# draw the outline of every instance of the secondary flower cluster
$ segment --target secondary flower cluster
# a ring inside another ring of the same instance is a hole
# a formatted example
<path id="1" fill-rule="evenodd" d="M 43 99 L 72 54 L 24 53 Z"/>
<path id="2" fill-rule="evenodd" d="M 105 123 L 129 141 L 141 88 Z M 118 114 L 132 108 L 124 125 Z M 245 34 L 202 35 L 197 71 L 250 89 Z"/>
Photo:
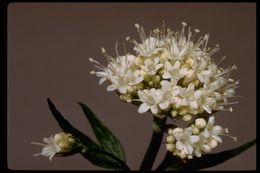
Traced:
<path id="1" fill-rule="evenodd" d="M 218 125 L 215 125 L 214 116 L 210 116 L 207 125 L 205 119 L 201 118 L 196 119 L 194 124 L 187 128 L 179 128 L 179 127 L 172 129 L 168 129 L 167 143 L 166 146 L 167 150 L 173 153 L 173 155 L 176 155 L 183 159 L 185 158 L 192 159 L 194 155 L 197 157 L 201 157 L 202 153 L 207 153 L 209 152 L 219 144 L 217 143 L 222 143 L 222 140 L 220 136 L 223 135 L 228 136 L 232 138 L 236 141 L 236 138 L 228 135 L 228 130 L 226 127 L 225 129 Z"/>
<path id="2" fill-rule="evenodd" d="M 43 143 L 40 143 L 32 142 L 32 144 L 43 146 L 41 153 L 33 155 L 36 156 L 40 155 L 44 156 L 49 157 L 50 162 L 54 156 L 60 155 L 60 156 L 64 155 L 68 155 L 81 150 L 83 153 L 84 149 L 84 146 L 76 139 L 70 134 L 68 133 L 60 132 L 62 133 L 55 134 L 54 137 L 52 136 L 49 138 L 43 138 L 44 145 Z"/>
<path id="3" fill-rule="evenodd" d="M 164 117 L 168 115 L 188 121 L 195 115 L 201 114 L 205 112 L 210 114 L 214 111 L 220 111 L 227 110 L 232 111 L 232 107 L 226 108 L 225 106 L 235 103 L 228 102 L 228 98 L 234 96 L 238 84 L 239 83 L 230 77 L 230 73 L 236 69 L 236 65 L 225 68 L 218 67 L 218 64 L 226 57 L 223 57 L 217 64 L 210 58 L 219 48 L 218 44 L 212 49 L 208 47 L 209 34 L 199 37 L 197 41 L 194 41 L 195 34 L 200 31 L 196 28 L 193 33 L 190 27 L 187 34 L 185 30 L 187 24 L 183 22 L 183 27 L 181 31 L 173 31 L 169 29 L 165 29 L 164 24 L 161 30 L 157 29 L 152 30 L 147 38 L 143 28 L 137 24 L 135 25 L 139 33 L 141 39 L 141 43 L 127 37 L 126 39 L 134 44 L 134 48 L 135 54 L 131 54 L 127 53 L 121 56 L 119 55 L 116 46 L 117 57 L 114 58 L 107 54 L 104 48 L 101 49 L 108 61 L 108 65 L 104 66 L 92 58 L 89 60 L 94 63 L 99 70 L 90 72 L 100 77 L 100 84 L 107 80 L 111 83 L 107 88 L 108 91 L 116 91 L 122 100 L 127 102 L 138 101 L 141 103 L 138 111 L 140 113 L 151 111 L 155 116 Z"/>

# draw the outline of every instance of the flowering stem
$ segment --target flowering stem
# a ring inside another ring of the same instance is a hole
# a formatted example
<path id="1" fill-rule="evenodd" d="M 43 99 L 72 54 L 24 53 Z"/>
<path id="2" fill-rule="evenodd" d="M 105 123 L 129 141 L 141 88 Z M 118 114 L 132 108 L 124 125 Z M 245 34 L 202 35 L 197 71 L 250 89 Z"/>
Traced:
<path id="1" fill-rule="evenodd" d="M 155 116 L 153 120 L 154 124 L 154 125 L 152 137 L 150 143 L 143 160 L 141 166 L 140 165 L 140 170 L 151 170 L 157 154 L 160 148 L 163 137 L 163 131 L 160 129 L 163 129 L 165 125 L 166 119 L 167 118 L 161 119 L 156 117 Z"/>

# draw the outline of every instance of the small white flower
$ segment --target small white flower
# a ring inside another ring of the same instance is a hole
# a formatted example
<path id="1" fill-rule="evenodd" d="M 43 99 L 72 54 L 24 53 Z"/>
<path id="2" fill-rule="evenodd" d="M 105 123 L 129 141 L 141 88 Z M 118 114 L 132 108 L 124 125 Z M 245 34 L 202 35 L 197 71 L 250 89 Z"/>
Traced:
<path id="1" fill-rule="evenodd" d="M 133 71 L 129 70 L 127 71 L 121 71 L 115 75 L 112 75 L 110 78 L 110 79 L 112 83 L 107 87 L 107 91 L 113 91 L 117 89 L 118 89 L 121 94 L 126 94 L 128 86 L 130 86 L 135 85 L 139 83 L 144 79 L 142 78 L 144 77 L 140 76 L 140 72 L 139 70 Z"/>
<path id="2" fill-rule="evenodd" d="M 177 149 L 176 153 L 178 154 L 183 152 L 187 155 L 190 156 L 192 155 L 194 150 L 193 145 L 193 144 L 198 142 L 199 140 L 199 136 L 197 135 L 192 135 L 192 129 L 190 128 L 183 129 L 181 128 L 175 128 L 172 133 L 173 133 L 173 135 L 177 141 L 176 144 L 176 149 Z"/>
<path id="3" fill-rule="evenodd" d="M 150 38 L 145 39 L 142 43 L 138 44 L 134 47 L 134 49 L 139 55 L 144 56 L 150 57 L 152 55 L 156 53 L 157 53 L 158 50 L 160 50 L 160 48 L 157 48 L 158 42 L 159 42 L 156 38 L 152 37 L 148 37 Z"/>
<path id="4" fill-rule="evenodd" d="M 105 80 L 110 80 L 112 84 L 111 84 L 107 87 L 107 91 L 113 91 L 117 89 L 118 89 L 120 93 L 125 94 L 127 93 L 127 87 L 130 86 L 135 85 L 139 83 L 143 80 L 143 78 L 140 74 L 139 70 L 134 68 L 133 66 L 134 60 L 136 57 L 132 55 L 128 55 L 124 56 L 119 56 L 115 59 L 110 58 L 111 62 L 108 65 L 108 67 L 104 67 L 98 62 L 90 58 L 91 62 L 94 62 L 100 66 L 95 66 L 98 68 L 104 71 L 96 72 L 92 72 L 95 74 L 100 77 L 101 77 L 100 82 L 101 85 Z"/>
<path id="5" fill-rule="evenodd" d="M 155 57 L 157 58 L 148 58 L 144 60 L 144 65 L 141 65 L 141 69 L 145 72 L 150 75 L 155 75 L 159 69 L 164 65 L 160 63 L 160 61 L 159 57 Z"/>
<path id="6" fill-rule="evenodd" d="M 185 37 L 181 37 L 177 42 L 176 38 L 173 37 L 171 40 L 171 45 L 169 49 L 169 51 L 172 55 L 174 58 L 178 59 L 182 59 L 183 57 L 187 52 L 190 46 L 190 44 L 193 42 L 187 42 Z"/>
<path id="7" fill-rule="evenodd" d="M 55 144 L 53 136 L 49 137 L 51 138 L 43 138 L 43 141 L 45 144 L 40 143 L 32 142 L 32 144 L 40 145 L 44 147 L 43 148 L 41 152 L 42 153 L 36 154 L 33 155 L 35 156 L 41 155 L 44 156 L 49 157 L 50 162 L 55 154 L 60 152 L 61 150 L 61 148 L 56 144 Z"/>
<path id="8" fill-rule="evenodd" d="M 200 90 L 196 90 L 195 92 L 195 88 L 193 84 L 191 83 L 190 83 L 187 88 L 182 88 L 180 94 L 181 99 L 182 97 L 182 106 L 188 106 L 192 109 L 198 109 L 199 105 L 199 101 L 201 93 L 201 91 Z"/>
<path id="9" fill-rule="evenodd" d="M 160 108 L 164 110 L 168 109 L 171 103 L 173 103 L 173 99 L 180 93 L 181 89 L 180 87 L 176 85 L 178 83 L 174 80 L 170 80 L 172 81 L 170 82 L 166 80 L 162 80 L 164 81 L 160 81 L 162 82 L 160 83 L 162 87 L 161 90 L 163 94 L 162 95 L 162 100 L 160 104 L 159 103 Z"/>
<path id="10" fill-rule="evenodd" d="M 36 156 L 40 155 L 44 156 L 49 157 L 50 162 L 51 161 L 54 155 L 59 154 L 69 153 L 78 148 L 82 148 L 83 146 L 78 142 L 76 140 L 71 134 L 65 133 L 61 132 L 63 133 L 55 134 L 54 137 L 52 136 L 49 138 L 43 138 L 43 143 L 32 142 L 32 144 L 43 146 L 41 153 L 35 154 L 33 155 Z"/>
<path id="11" fill-rule="evenodd" d="M 168 79 L 172 78 L 175 79 L 179 79 L 184 75 L 181 75 L 180 68 L 181 66 L 180 61 L 177 60 L 173 65 L 168 61 L 167 60 L 164 64 L 164 71 L 163 76 L 162 74 L 163 79 Z"/>
<path id="12" fill-rule="evenodd" d="M 158 105 L 161 101 L 162 95 L 161 90 L 157 90 L 154 88 L 150 89 L 152 90 L 139 90 L 138 93 L 139 98 L 142 103 L 139 108 L 138 111 L 139 113 L 143 113 L 148 111 L 150 109 L 153 114 L 157 114 L 159 113 L 159 109 Z"/>
<path id="13" fill-rule="evenodd" d="M 226 127 L 225 129 L 218 125 L 215 125 L 215 118 L 214 116 L 210 116 L 209 120 L 208 121 L 207 125 L 202 133 L 203 136 L 208 139 L 211 138 L 215 139 L 217 142 L 222 143 L 222 138 L 220 137 L 221 135 L 228 136 L 235 140 L 236 142 L 236 137 L 231 137 L 233 136 L 228 135 L 228 130 Z"/>

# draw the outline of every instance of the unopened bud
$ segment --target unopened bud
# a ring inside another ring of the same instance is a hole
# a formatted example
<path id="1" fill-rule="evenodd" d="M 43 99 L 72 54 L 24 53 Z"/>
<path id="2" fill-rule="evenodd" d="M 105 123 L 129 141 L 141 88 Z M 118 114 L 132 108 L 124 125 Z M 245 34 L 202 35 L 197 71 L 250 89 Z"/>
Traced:
<path id="1" fill-rule="evenodd" d="M 194 61 L 193 59 L 189 57 L 188 59 L 187 57 L 187 61 L 186 59 L 185 64 L 191 67 L 193 65 Z"/>
<path id="2" fill-rule="evenodd" d="M 139 66 L 143 65 L 144 61 L 143 59 L 144 58 L 139 57 L 135 58 L 134 62 L 136 66 L 141 67 Z"/>
<path id="3" fill-rule="evenodd" d="M 184 122 L 185 121 L 190 121 L 192 118 L 193 117 L 189 114 L 185 115 L 183 117 Z"/>
<path id="4" fill-rule="evenodd" d="M 168 135 L 166 141 L 169 143 L 173 143 L 175 140 L 174 136 L 170 135 L 169 137 Z"/>
<path id="5" fill-rule="evenodd" d="M 198 135 L 200 132 L 200 130 L 195 126 L 193 127 L 192 128 L 192 132 L 194 135 Z"/>
<path id="6" fill-rule="evenodd" d="M 177 111 L 176 110 L 172 110 L 171 112 L 171 116 L 174 117 L 178 116 L 177 115 Z"/>
<path id="7" fill-rule="evenodd" d="M 133 95 L 127 94 L 124 94 L 120 95 L 120 98 L 122 101 L 129 102 L 129 99 L 131 102 L 132 96 Z"/>
<path id="8" fill-rule="evenodd" d="M 215 139 L 211 139 L 208 143 L 208 145 L 212 148 L 213 148 L 217 147 L 218 143 Z"/>
<path id="9" fill-rule="evenodd" d="M 166 144 L 166 149 L 171 152 L 173 152 L 175 148 L 174 144 Z"/>
<path id="10" fill-rule="evenodd" d="M 177 112 L 181 115 L 186 115 L 188 113 L 188 109 L 187 108 L 183 108 L 181 109 Z"/>
<path id="11" fill-rule="evenodd" d="M 202 129 L 206 127 L 206 121 L 202 118 L 197 118 L 195 121 L 196 128 L 197 127 L 200 129 Z"/>

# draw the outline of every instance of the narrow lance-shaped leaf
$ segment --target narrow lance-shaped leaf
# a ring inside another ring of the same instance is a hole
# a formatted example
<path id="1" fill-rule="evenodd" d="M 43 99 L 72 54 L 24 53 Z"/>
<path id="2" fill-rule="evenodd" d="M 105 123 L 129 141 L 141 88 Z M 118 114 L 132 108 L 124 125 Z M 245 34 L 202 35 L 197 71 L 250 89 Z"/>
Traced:
<path id="1" fill-rule="evenodd" d="M 104 150 L 96 149 L 90 149 L 90 150 L 84 153 L 81 153 L 83 157 L 84 157 L 90 161 L 92 163 L 96 165 L 101 167 L 108 168 L 116 170 L 130 170 L 130 169 L 123 161 L 119 159 L 115 156 L 113 154 L 109 153 Z"/>
<path id="2" fill-rule="evenodd" d="M 103 124 L 88 107 L 84 104 L 79 102 L 79 104 L 82 108 L 87 118 L 90 123 L 95 134 L 98 140 L 102 147 L 104 147 L 105 150 L 113 154 L 122 160 L 126 161 L 124 150 L 120 142 L 107 127 L 103 125 Z"/>
<path id="3" fill-rule="evenodd" d="M 91 139 L 80 131 L 72 126 L 63 116 L 56 108 L 52 102 L 48 97 L 47 101 L 50 109 L 54 117 L 61 128 L 64 132 L 70 133 L 76 138 L 80 140 L 86 148 L 86 152 L 82 153 L 81 154 L 92 163 L 96 165 L 101 167 L 119 170 L 129 170 L 128 166 L 122 161 L 116 157 L 112 154 L 103 150 L 103 148 L 97 144 Z"/>
<path id="4" fill-rule="evenodd" d="M 98 144 L 97 144 L 87 136 L 77 129 L 72 126 L 62 115 L 56 108 L 55 106 L 49 98 L 47 99 L 48 105 L 54 117 L 61 128 L 64 132 L 70 133 L 75 137 L 79 139 L 80 141 L 84 143 L 85 147 L 90 148 L 94 148 L 99 147 Z"/>
<path id="5" fill-rule="evenodd" d="M 168 152 L 164 160 L 159 166 L 156 170 L 196 170 L 210 167 L 215 166 L 224 162 L 236 156 L 245 151 L 251 147 L 256 143 L 256 139 L 253 140 L 240 146 L 236 148 L 218 153 L 212 154 L 206 154 L 199 158 L 194 158 L 190 160 L 186 160 L 184 161 L 174 156 Z"/>

